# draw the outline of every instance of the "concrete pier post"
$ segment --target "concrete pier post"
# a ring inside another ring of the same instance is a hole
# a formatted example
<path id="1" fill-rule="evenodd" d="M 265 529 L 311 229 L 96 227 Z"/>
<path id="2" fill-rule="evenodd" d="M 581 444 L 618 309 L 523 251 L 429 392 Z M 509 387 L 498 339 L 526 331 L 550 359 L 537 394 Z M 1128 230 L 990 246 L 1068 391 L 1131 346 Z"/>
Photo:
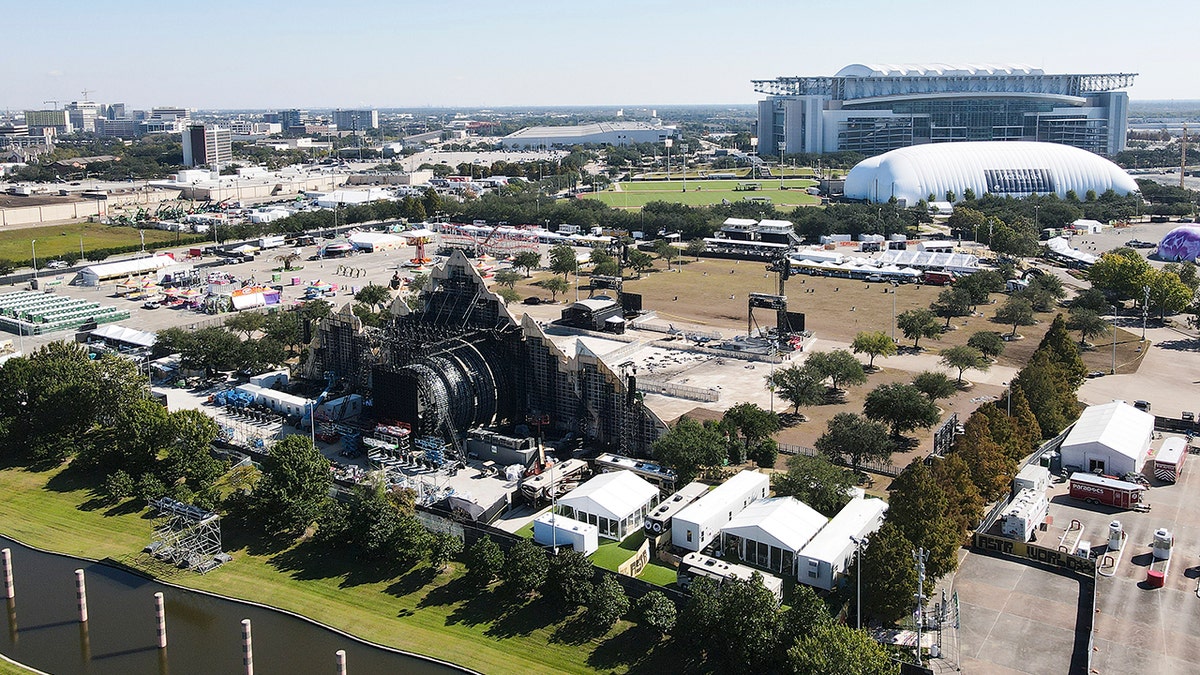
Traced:
<path id="1" fill-rule="evenodd" d="M 254 670 L 253 665 L 253 650 L 252 645 L 251 622 L 248 618 L 242 621 L 242 643 L 244 671 L 245 675 L 253 675 Z"/>
<path id="2" fill-rule="evenodd" d="M 83 569 L 76 569 L 75 571 L 78 609 L 80 622 L 86 623 L 88 620 L 88 613 L 86 595 L 85 578 Z"/>
<path id="3" fill-rule="evenodd" d="M 155 602 L 155 609 L 157 628 L 157 644 L 159 649 L 165 649 L 167 645 L 167 638 L 165 616 L 164 596 L 162 592 L 157 592 L 154 594 Z"/>
<path id="4" fill-rule="evenodd" d="M 4 588 L 3 590 L 5 599 L 15 599 L 15 589 L 13 575 L 13 569 L 11 559 L 11 549 L 5 548 L 0 551 L 0 563 L 2 563 L 4 580 Z"/>
<path id="5" fill-rule="evenodd" d="M 337 675 L 347 675 L 347 663 L 345 650 L 337 650 L 335 654 L 337 669 L 336 671 Z"/>

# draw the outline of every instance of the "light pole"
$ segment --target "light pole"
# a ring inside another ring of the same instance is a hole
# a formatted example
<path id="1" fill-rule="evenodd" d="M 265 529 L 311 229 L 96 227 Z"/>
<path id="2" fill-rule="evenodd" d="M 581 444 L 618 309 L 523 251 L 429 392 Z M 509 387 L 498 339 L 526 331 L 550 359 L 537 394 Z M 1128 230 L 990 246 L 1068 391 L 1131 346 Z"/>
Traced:
<path id="1" fill-rule="evenodd" d="M 1117 314 L 1116 305 L 1112 306 L 1114 316 L 1112 328 L 1113 337 L 1112 342 L 1112 358 L 1110 371 L 1110 375 L 1115 375 L 1116 338 L 1117 334 L 1116 320 Z"/>
<path id="2" fill-rule="evenodd" d="M 787 143 L 782 141 L 778 143 L 779 157 L 780 183 L 780 190 L 784 190 L 784 156 Z"/>
<path id="3" fill-rule="evenodd" d="M 751 156 L 752 154 L 752 180 L 756 179 L 757 165 L 757 153 L 758 137 L 751 137 L 750 142 L 752 149 Z"/>
<path id="4" fill-rule="evenodd" d="M 892 296 L 892 315 L 891 336 L 894 343 L 896 343 L 896 301 L 897 285 L 893 282 L 893 287 L 890 292 Z"/>
<path id="5" fill-rule="evenodd" d="M 869 537 L 857 537 L 851 536 L 850 539 L 856 545 L 857 568 L 856 594 L 857 598 L 856 603 L 856 628 L 861 630 L 862 626 L 861 578 L 862 556 L 862 548 L 864 544 L 869 543 Z"/>
<path id="6" fill-rule="evenodd" d="M 38 280 L 37 279 L 36 248 L 36 239 L 32 239 L 31 242 L 32 257 L 33 277 L 34 281 Z"/>
<path id="7" fill-rule="evenodd" d="M 689 147 L 687 143 L 681 143 L 682 163 L 682 169 L 683 183 L 682 192 L 686 193 L 686 185 L 687 163 L 687 155 Z"/>
<path id="8" fill-rule="evenodd" d="M 912 552 L 917 571 L 918 581 L 918 591 L 916 595 L 917 607 L 916 611 L 917 625 L 917 637 L 916 650 L 917 666 L 923 665 L 921 637 L 923 626 L 923 615 L 924 603 L 923 586 L 926 574 L 925 571 L 925 564 L 928 558 L 929 553 L 922 547 L 917 550 Z"/>
<path id="9" fill-rule="evenodd" d="M 670 182 L 670 149 L 673 144 L 673 139 L 668 138 L 664 140 L 664 145 L 666 149 L 666 167 L 667 181 Z"/>
<path id="10" fill-rule="evenodd" d="M 1146 326 L 1148 311 L 1148 305 L 1150 290 L 1150 286 L 1146 285 L 1142 287 L 1144 297 L 1143 301 L 1142 322 L 1142 330 L 1141 341 L 1145 342 L 1146 336 Z"/>

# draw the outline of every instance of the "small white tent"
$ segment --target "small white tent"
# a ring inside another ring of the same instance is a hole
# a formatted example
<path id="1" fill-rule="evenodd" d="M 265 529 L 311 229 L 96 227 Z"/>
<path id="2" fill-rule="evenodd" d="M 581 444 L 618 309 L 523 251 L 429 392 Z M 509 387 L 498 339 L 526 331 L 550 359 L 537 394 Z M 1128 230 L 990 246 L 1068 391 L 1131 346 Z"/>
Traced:
<path id="1" fill-rule="evenodd" d="M 640 529 L 645 517 L 659 501 L 659 491 L 655 486 L 629 471 L 622 470 L 599 474 L 558 500 L 558 512 L 565 516 L 598 526 L 600 537 L 620 540 Z"/>
<path id="2" fill-rule="evenodd" d="M 1064 441 L 1060 449 L 1062 465 L 1087 472 L 1099 471 L 1105 474 L 1120 476 L 1126 473 L 1137 473 L 1141 471 L 1147 456 L 1154 427 L 1154 417 L 1131 406 L 1122 401 L 1113 401 L 1106 404 L 1090 406 L 1084 411 Z"/>

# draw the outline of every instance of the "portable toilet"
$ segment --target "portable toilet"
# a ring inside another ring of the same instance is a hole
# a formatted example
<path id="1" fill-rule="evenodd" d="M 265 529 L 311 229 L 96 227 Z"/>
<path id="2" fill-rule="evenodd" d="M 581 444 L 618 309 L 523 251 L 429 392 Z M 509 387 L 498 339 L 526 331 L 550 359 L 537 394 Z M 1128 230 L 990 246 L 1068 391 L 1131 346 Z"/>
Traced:
<path id="1" fill-rule="evenodd" d="M 1111 551 L 1121 550 L 1123 541 L 1123 527 L 1119 520 L 1113 520 L 1109 526 L 1109 534 L 1108 549 Z"/>
<path id="2" fill-rule="evenodd" d="M 1169 560 L 1173 543 L 1173 537 L 1167 528 L 1161 528 L 1155 531 L 1152 548 L 1152 553 L 1155 560 Z"/>

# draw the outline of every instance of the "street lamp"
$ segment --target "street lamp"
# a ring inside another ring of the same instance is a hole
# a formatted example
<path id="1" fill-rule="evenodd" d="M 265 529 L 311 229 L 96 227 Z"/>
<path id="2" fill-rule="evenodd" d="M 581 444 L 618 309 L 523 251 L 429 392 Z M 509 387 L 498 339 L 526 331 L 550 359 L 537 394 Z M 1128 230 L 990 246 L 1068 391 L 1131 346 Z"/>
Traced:
<path id="1" fill-rule="evenodd" d="M 892 295 L 892 315 L 891 336 L 894 343 L 896 343 L 896 296 L 898 285 L 893 281 L 893 286 L 889 293 Z"/>
<path id="2" fill-rule="evenodd" d="M 861 580 L 862 554 L 862 549 L 863 545 L 869 543 L 869 537 L 857 537 L 851 536 L 850 540 L 856 545 L 857 569 L 856 594 L 857 595 L 856 608 L 856 628 L 861 630 L 862 626 Z"/>
<path id="3" fill-rule="evenodd" d="M 683 157 L 682 162 L 683 185 L 682 192 L 686 192 L 687 155 L 689 146 L 685 143 L 681 143 L 681 152 Z"/>
<path id="4" fill-rule="evenodd" d="M 1148 310 L 1148 303 L 1150 291 L 1150 287 L 1145 284 L 1142 288 L 1144 296 L 1143 302 L 1142 321 L 1142 330 L 1141 341 L 1145 342 L 1146 336 L 1146 326 Z"/>
<path id="5" fill-rule="evenodd" d="M 779 157 L 780 183 L 780 190 L 784 190 L 784 156 L 787 142 L 781 141 L 778 143 Z"/>
<path id="6" fill-rule="evenodd" d="M 32 239 L 31 242 L 32 258 L 33 278 L 36 282 L 37 279 L 36 249 L 36 239 Z"/>
<path id="7" fill-rule="evenodd" d="M 759 139 L 756 137 L 750 137 L 750 144 L 752 148 L 751 154 L 754 159 L 752 161 L 752 180 L 757 178 L 756 172 L 757 170 L 757 147 Z"/>

